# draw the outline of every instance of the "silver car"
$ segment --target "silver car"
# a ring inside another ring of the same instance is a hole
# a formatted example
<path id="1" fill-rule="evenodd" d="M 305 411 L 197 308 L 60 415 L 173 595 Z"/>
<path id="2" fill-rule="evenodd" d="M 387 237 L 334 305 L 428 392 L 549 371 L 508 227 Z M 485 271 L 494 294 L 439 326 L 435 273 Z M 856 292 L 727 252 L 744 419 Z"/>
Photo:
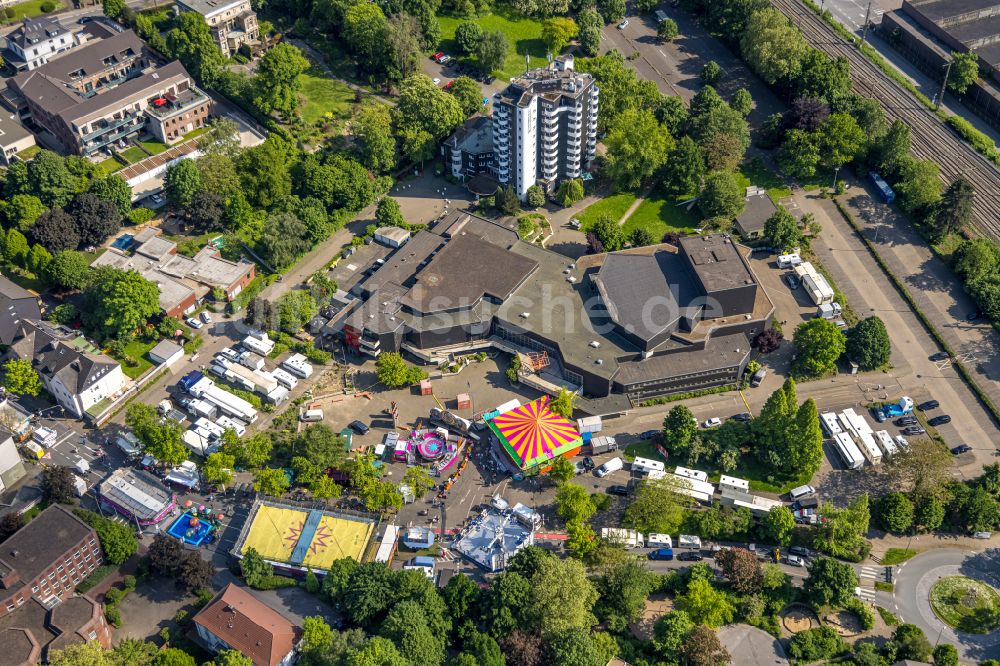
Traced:
<path id="1" fill-rule="evenodd" d="M 806 566 L 806 562 L 802 557 L 795 555 L 788 555 L 786 558 L 786 563 L 791 566 L 803 567 Z"/>

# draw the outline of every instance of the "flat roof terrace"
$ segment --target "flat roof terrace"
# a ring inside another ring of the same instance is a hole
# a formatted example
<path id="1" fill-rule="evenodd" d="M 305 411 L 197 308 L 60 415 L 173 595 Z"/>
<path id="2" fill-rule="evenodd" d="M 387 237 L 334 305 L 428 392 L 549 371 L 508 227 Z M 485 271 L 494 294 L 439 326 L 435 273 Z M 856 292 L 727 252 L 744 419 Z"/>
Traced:
<path id="1" fill-rule="evenodd" d="M 743 287 L 756 283 L 756 279 L 743 260 L 735 244 L 728 236 L 720 234 L 705 236 L 690 236 L 680 239 L 679 245 L 683 253 L 689 257 L 691 268 L 708 293 Z"/>
<path id="2" fill-rule="evenodd" d="M 916 2 L 904 2 L 904 8 L 908 5 L 923 15 L 928 19 L 936 23 L 968 14 L 977 13 L 992 9 L 1000 13 L 1000 2 L 996 0 L 925 0 Z"/>

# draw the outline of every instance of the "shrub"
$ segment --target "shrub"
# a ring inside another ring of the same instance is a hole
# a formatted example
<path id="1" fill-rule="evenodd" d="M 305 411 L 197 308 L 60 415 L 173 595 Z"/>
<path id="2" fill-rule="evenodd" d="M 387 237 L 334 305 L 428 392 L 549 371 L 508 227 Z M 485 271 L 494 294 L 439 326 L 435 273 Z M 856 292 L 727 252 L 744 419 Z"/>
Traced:
<path id="1" fill-rule="evenodd" d="M 105 607 L 105 616 L 108 622 L 117 628 L 121 626 L 122 622 L 122 618 L 120 610 L 116 607 Z"/>
<path id="2" fill-rule="evenodd" d="M 259 590 L 272 590 L 297 586 L 298 582 L 294 579 L 288 577 L 277 575 L 271 575 L 262 578 L 257 585 L 253 586 Z"/>
<path id="3" fill-rule="evenodd" d="M 120 589 L 112 586 L 105 594 L 105 603 L 108 605 L 117 605 L 124 596 L 124 592 Z"/>
<path id="4" fill-rule="evenodd" d="M 828 659 L 841 653 L 847 648 L 843 640 L 832 627 L 824 626 L 819 628 L 806 630 L 794 635 L 789 643 L 789 654 L 793 659 L 808 662 Z"/>
<path id="5" fill-rule="evenodd" d="M 135 576 L 131 575 L 127 575 L 123 577 L 122 585 L 123 584 L 125 590 L 130 591 L 134 590 L 136 586 L 137 581 Z"/>
<path id="6" fill-rule="evenodd" d="M 845 605 L 845 609 L 854 614 L 859 620 L 863 629 L 867 631 L 872 629 L 874 625 L 874 613 L 871 607 L 857 598 L 853 598 Z"/>
<path id="7" fill-rule="evenodd" d="M 44 13 L 49 13 L 55 10 L 57 6 L 56 3 L 51 0 L 47 0 L 40 5 L 40 10 Z"/>

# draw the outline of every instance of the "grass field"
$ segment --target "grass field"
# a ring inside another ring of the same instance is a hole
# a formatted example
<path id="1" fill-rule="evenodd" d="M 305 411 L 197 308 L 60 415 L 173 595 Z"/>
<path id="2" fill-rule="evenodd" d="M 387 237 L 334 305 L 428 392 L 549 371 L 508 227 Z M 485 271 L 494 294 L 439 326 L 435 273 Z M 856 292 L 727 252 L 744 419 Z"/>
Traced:
<path id="1" fill-rule="evenodd" d="M 589 206 L 575 217 L 581 222 L 583 231 L 588 230 L 602 214 L 608 214 L 616 220 L 620 220 L 629 207 L 636 201 L 636 195 L 628 192 L 623 192 L 606 197 Z"/>
<path id="2" fill-rule="evenodd" d="M 314 66 L 300 76 L 300 94 L 303 99 L 301 114 L 303 121 L 310 126 L 323 117 L 328 113 L 332 113 L 334 119 L 341 118 L 350 110 L 355 98 L 354 92 L 345 83 L 330 78 Z"/>
<path id="3" fill-rule="evenodd" d="M 148 155 L 141 149 L 135 146 L 132 146 L 120 153 L 121 157 L 125 159 L 130 164 L 134 164 L 148 157 Z"/>
<path id="4" fill-rule="evenodd" d="M 546 65 L 546 47 L 541 38 L 541 22 L 532 19 L 514 18 L 495 14 L 491 14 L 474 20 L 486 31 L 500 31 L 504 33 L 509 44 L 508 54 L 502 68 L 493 72 L 498 77 L 509 79 L 525 71 L 525 55 L 530 56 L 530 68 L 542 67 Z M 457 28 L 465 19 L 442 15 L 438 17 L 441 27 L 441 49 L 454 57 L 460 56 L 454 37 Z"/>
<path id="5" fill-rule="evenodd" d="M 661 194 L 653 194 L 641 203 L 629 218 L 625 222 L 623 226 L 624 232 L 628 235 L 638 228 L 646 228 L 651 234 L 658 243 L 667 232 L 690 232 L 693 228 L 697 227 L 701 217 L 696 207 L 689 210 L 686 205 L 678 206 L 678 200 Z M 681 197 L 682 201 L 688 197 Z"/>
<path id="6" fill-rule="evenodd" d="M 623 457 L 627 460 L 632 461 L 637 457 L 641 457 L 654 460 L 664 460 L 658 451 L 653 441 L 649 440 L 644 440 L 633 443 L 626 446 L 623 452 Z"/>
<path id="7" fill-rule="evenodd" d="M 758 159 L 753 159 L 744 163 L 737 174 L 737 179 L 742 188 L 752 185 L 765 188 L 770 198 L 777 204 L 780 199 L 791 195 L 791 190 L 781 179 L 777 174 L 770 170 Z"/>
<path id="8" fill-rule="evenodd" d="M 156 155 L 166 151 L 168 147 L 163 143 L 158 141 L 151 140 L 140 142 L 144 149 L 153 155 Z"/>
<path id="9" fill-rule="evenodd" d="M 124 349 L 125 355 L 134 358 L 137 362 L 136 366 L 129 365 L 120 358 L 123 373 L 130 378 L 135 379 L 141 376 L 152 367 L 152 363 L 147 357 L 147 353 L 156 343 L 155 341 L 151 342 L 146 342 L 139 340 L 133 340 Z"/>
<path id="10" fill-rule="evenodd" d="M 1000 625 L 1000 594 L 990 586 L 982 582 L 961 576 L 947 576 L 937 581 L 930 590 L 930 604 L 937 617 L 953 628 L 970 633 L 981 634 L 988 633 Z"/>
<path id="11" fill-rule="evenodd" d="M 882 560 L 882 564 L 888 566 L 899 564 L 908 560 L 916 555 L 919 551 L 910 549 L 894 548 L 890 548 L 886 552 Z"/>
<path id="12" fill-rule="evenodd" d="M 17 4 L 10 8 L 14 11 L 14 16 L 6 20 L 7 24 L 12 24 L 22 20 L 26 17 L 35 17 L 47 13 L 42 11 L 41 7 L 45 0 L 27 0 L 29 1 Z M 55 8 L 53 12 L 61 8 L 65 5 L 58 0 L 54 0 Z"/>
<path id="13" fill-rule="evenodd" d="M 120 162 L 115 157 L 109 157 L 97 163 L 96 167 L 105 174 L 111 174 L 123 168 Z"/>

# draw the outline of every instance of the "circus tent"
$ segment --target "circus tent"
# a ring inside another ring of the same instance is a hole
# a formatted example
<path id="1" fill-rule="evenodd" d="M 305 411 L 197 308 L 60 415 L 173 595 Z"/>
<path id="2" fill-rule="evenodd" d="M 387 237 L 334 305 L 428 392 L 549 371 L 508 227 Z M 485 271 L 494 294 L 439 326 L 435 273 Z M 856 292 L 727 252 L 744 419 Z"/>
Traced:
<path id="1" fill-rule="evenodd" d="M 574 422 L 548 409 L 549 396 L 545 396 L 487 420 L 487 424 L 509 456 L 522 472 L 535 473 L 547 469 L 557 457 L 576 454 L 582 446 L 581 436 Z"/>

